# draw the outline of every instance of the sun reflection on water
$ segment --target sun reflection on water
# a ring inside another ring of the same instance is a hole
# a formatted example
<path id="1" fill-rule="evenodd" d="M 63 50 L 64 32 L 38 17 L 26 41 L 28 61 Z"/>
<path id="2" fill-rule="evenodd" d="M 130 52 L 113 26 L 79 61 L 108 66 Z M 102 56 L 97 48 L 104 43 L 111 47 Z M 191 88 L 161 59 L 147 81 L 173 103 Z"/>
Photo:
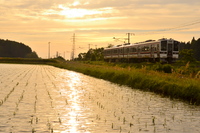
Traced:
<path id="1" fill-rule="evenodd" d="M 82 123 L 80 123 L 78 119 L 79 119 L 79 116 L 83 115 L 79 113 L 81 113 L 81 102 L 79 98 L 81 93 L 79 92 L 78 88 L 81 80 L 81 76 L 78 74 L 74 72 L 68 72 L 69 77 L 70 79 L 68 83 L 69 89 L 70 90 L 68 96 L 68 101 L 70 105 L 70 112 L 68 112 L 67 117 L 69 117 L 68 121 L 66 121 L 69 129 L 67 131 L 71 133 L 76 133 L 80 132 L 79 129 L 80 131 L 79 127 L 80 128 Z M 66 132 L 65 130 L 63 133 Z"/>

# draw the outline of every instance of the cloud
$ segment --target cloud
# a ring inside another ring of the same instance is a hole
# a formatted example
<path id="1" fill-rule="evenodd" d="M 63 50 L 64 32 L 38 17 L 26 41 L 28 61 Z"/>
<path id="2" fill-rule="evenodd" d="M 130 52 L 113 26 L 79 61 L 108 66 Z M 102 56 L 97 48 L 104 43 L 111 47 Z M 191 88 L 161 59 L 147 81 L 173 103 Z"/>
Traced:
<path id="1" fill-rule="evenodd" d="M 48 40 L 61 42 L 63 40 L 67 39 L 67 35 L 70 36 L 75 32 L 83 36 L 88 36 L 83 40 L 79 39 L 79 42 L 99 41 L 95 43 L 107 42 L 106 39 L 111 41 L 113 36 L 119 37 L 125 35 L 128 31 L 136 34 L 134 39 L 138 40 L 137 35 L 141 35 L 144 33 L 152 33 L 158 31 L 162 31 L 164 32 L 158 32 L 162 35 L 156 35 L 160 37 L 168 35 L 178 36 L 183 35 L 185 40 L 185 34 L 193 36 L 200 34 L 198 28 L 200 24 L 191 25 L 183 28 L 170 31 L 165 31 L 162 30 L 180 26 L 185 23 L 191 23 L 195 20 L 200 21 L 199 15 L 200 13 L 200 7 L 199 9 L 200 1 L 198 0 L 170 0 L 166 1 L 162 0 L 124 0 L 126 1 L 118 0 L 73 0 L 0 0 L 0 35 L 5 38 L 22 41 L 25 40 L 31 44 L 42 44 Z M 68 37 L 69 43 L 70 45 L 70 37 Z M 157 36 L 153 36 L 152 39 Z"/>
<path id="2" fill-rule="evenodd" d="M 32 17 L 32 19 L 37 19 L 42 17 L 46 17 L 48 19 L 55 20 L 59 19 L 62 20 L 65 18 L 73 18 L 73 13 L 77 12 L 74 18 L 79 18 L 77 19 L 84 18 L 82 19 L 89 18 L 94 18 L 101 17 L 99 18 L 110 17 L 131 17 L 140 19 L 141 17 L 143 20 L 143 16 L 147 16 L 155 17 L 163 15 L 163 16 L 176 15 L 182 15 L 186 12 L 191 13 L 191 11 L 186 10 L 191 9 L 191 5 L 199 4 L 198 0 L 189 1 L 185 0 L 179 1 L 181 0 L 172 0 L 168 1 L 158 0 L 153 0 L 149 1 L 145 0 L 128 0 L 124 1 L 118 0 L 109 0 L 111 1 L 103 0 L 79 0 L 75 1 L 71 0 L 66 1 L 64 0 L 36 0 L 38 1 L 32 0 L 17 0 L 13 1 L 13 0 L 6 1 L 4 0 L 1 5 L 0 14 L 11 15 L 15 18 L 15 14 L 22 14 L 23 16 Z M 196 6 L 193 6 L 192 9 L 197 8 Z M 199 13 L 199 8 L 195 10 Z M 86 12 L 84 15 L 80 15 L 84 13 L 82 11 Z M 60 9 L 60 6 L 65 7 Z M 178 7 L 183 7 L 184 9 Z M 5 12 L 10 11 L 7 13 Z"/>

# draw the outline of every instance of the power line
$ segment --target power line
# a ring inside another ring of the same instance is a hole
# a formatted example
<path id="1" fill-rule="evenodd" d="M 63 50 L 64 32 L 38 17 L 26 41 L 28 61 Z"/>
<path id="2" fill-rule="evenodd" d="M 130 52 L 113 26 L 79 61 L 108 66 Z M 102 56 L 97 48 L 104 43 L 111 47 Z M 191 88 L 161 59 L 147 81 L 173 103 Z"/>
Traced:
<path id="1" fill-rule="evenodd" d="M 130 36 L 135 35 L 134 33 L 127 33 L 125 34 L 129 36 L 126 38 L 118 38 L 114 37 L 112 38 L 116 40 L 114 41 L 118 41 L 125 40 L 122 42 L 127 43 L 125 42 L 127 39 L 129 44 L 130 42 Z"/>
<path id="2" fill-rule="evenodd" d="M 170 28 L 165 29 L 157 30 L 150 32 L 149 32 L 138 34 L 136 35 L 146 35 L 153 34 L 157 34 L 161 32 L 169 31 L 176 30 L 180 30 L 186 27 L 187 27 L 198 24 L 200 23 L 200 19 L 193 21 L 188 23 L 182 24 L 178 26 Z"/>

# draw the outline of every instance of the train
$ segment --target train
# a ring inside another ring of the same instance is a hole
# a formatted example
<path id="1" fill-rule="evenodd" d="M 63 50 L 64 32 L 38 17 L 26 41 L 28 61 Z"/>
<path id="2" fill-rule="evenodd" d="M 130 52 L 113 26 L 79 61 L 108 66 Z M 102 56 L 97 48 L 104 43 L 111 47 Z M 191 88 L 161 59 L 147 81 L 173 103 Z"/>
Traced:
<path id="1" fill-rule="evenodd" d="M 155 40 L 149 40 L 142 42 L 135 43 L 131 44 L 132 43 L 127 43 L 115 46 L 109 47 L 104 49 L 104 60 L 110 62 L 142 62 L 146 61 L 151 62 L 164 62 L 171 63 L 176 61 L 179 57 L 179 46 L 180 42 L 176 40 L 169 38 L 171 39 L 161 38 L 163 39 Z"/>

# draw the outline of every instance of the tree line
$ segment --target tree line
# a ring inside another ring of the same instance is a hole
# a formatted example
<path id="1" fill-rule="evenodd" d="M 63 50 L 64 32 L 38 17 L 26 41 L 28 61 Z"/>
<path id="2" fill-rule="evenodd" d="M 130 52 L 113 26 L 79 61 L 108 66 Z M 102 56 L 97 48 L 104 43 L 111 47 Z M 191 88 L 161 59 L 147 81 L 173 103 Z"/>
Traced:
<path id="1" fill-rule="evenodd" d="M 186 43 L 185 42 L 181 42 L 180 45 L 180 51 L 179 49 L 180 53 L 180 58 L 184 58 L 184 60 L 193 61 L 191 62 L 196 61 L 200 61 L 200 38 L 196 40 L 193 36 L 193 39 L 190 41 Z"/>
<path id="2" fill-rule="evenodd" d="M 35 51 L 31 51 L 33 50 L 28 46 L 22 43 L 16 42 L 17 41 L 6 40 L 0 39 L 0 57 L 5 57 L 20 58 L 38 58 L 38 56 L 36 52 Z"/>
<path id="3" fill-rule="evenodd" d="M 89 49 L 88 52 L 84 53 L 81 53 L 77 56 L 79 57 L 74 60 L 82 61 L 103 61 L 104 59 L 103 52 L 104 48 L 99 48 L 95 49 Z"/>
<path id="4" fill-rule="evenodd" d="M 179 48 L 180 54 L 179 59 L 183 59 L 183 60 L 192 62 L 195 61 L 200 61 L 200 38 L 196 40 L 193 36 L 193 39 L 190 41 L 186 43 L 187 42 L 181 42 Z M 90 49 L 85 53 L 80 53 L 76 59 L 74 60 L 85 61 L 100 61 L 104 60 L 103 56 L 103 52 L 104 48 L 100 48 L 96 49 Z M 112 44 L 109 44 L 108 47 L 112 46 Z"/>

